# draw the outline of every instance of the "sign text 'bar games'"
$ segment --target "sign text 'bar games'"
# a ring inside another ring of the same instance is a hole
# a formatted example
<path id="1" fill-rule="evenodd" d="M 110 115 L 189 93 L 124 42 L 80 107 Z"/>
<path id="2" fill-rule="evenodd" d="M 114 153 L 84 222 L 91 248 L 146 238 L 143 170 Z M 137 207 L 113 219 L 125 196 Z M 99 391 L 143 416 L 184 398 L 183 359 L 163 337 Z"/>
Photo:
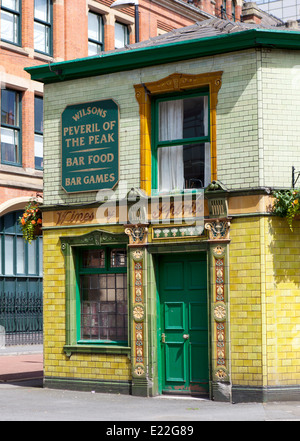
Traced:
<path id="1" fill-rule="evenodd" d="M 62 186 L 66 192 L 71 193 L 76 192 L 97 191 L 103 189 L 112 189 L 117 184 L 119 177 L 119 111 L 118 106 L 112 99 L 94 102 L 84 103 L 68 106 L 64 111 L 62 115 Z"/>

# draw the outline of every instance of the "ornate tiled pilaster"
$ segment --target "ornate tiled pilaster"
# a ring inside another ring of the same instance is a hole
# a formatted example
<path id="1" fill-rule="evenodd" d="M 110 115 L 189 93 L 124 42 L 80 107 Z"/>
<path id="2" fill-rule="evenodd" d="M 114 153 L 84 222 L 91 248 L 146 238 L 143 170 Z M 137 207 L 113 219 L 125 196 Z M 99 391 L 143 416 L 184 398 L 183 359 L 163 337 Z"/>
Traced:
<path id="1" fill-rule="evenodd" d="M 204 227 L 209 230 L 210 240 L 210 260 L 211 282 L 211 312 L 212 318 L 211 322 L 212 326 L 212 387 L 214 399 L 221 401 L 229 401 L 231 393 L 230 384 L 229 322 L 228 289 L 228 257 L 229 229 L 230 223 L 228 219 L 210 219 Z"/>
<path id="2" fill-rule="evenodd" d="M 147 346 L 146 337 L 147 333 L 146 306 L 146 250 L 144 246 L 147 242 L 147 233 L 148 229 L 146 225 L 131 225 L 126 227 L 125 232 L 129 236 L 130 276 L 130 296 L 131 308 L 130 308 L 132 320 L 131 344 L 132 350 L 131 354 L 132 364 L 132 395 L 148 396 L 147 365 Z"/>

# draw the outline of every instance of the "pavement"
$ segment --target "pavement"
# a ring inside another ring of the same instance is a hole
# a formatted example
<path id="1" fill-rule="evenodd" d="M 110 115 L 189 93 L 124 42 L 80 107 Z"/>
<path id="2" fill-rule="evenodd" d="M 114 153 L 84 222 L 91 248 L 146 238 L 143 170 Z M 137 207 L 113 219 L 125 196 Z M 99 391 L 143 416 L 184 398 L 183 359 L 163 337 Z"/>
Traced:
<path id="1" fill-rule="evenodd" d="M 204 399 L 187 397 L 183 398 L 163 396 L 152 398 L 135 397 L 126 395 L 60 390 L 43 388 L 43 355 L 41 346 L 30 347 L 15 347 L 0 349 L 0 421 L 102 421 L 100 435 L 107 437 L 125 435 L 141 439 L 159 435 L 187 435 L 199 437 L 203 431 L 200 421 L 300 421 L 300 402 L 244 403 L 222 403 Z M 124 432 L 127 427 L 128 432 Z"/>
<path id="2" fill-rule="evenodd" d="M 7 346 L 3 348 L 0 348 L 0 383 L 15 381 L 24 381 L 28 379 L 38 379 L 42 381 L 43 377 L 43 349 L 42 345 L 29 345 L 27 346 Z"/>

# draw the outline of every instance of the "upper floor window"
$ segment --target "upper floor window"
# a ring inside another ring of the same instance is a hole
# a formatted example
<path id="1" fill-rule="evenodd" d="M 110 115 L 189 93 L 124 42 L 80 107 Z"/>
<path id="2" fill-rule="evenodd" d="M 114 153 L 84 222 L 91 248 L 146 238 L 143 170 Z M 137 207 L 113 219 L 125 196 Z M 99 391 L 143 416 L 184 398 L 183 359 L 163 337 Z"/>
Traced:
<path id="1" fill-rule="evenodd" d="M 88 18 L 88 55 L 91 56 L 99 54 L 100 52 L 104 50 L 103 27 L 103 20 L 101 15 L 89 11 Z"/>
<path id="2" fill-rule="evenodd" d="M 153 168 L 152 182 L 154 186 L 153 188 L 161 192 L 181 191 L 185 189 L 202 188 L 206 186 L 210 181 L 211 177 L 210 164 L 211 160 L 210 149 L 209 110 L 209 93 L 199 93 L 197 94 L 187 94 L 183 97 L 178 95 L 170 97 L 164 97 L 153 100 L 154 129 L 152 158 Z"/>
<path id="3" fill-rule="evenodd" d="M 17 45 L 21 45 L 21 26 L 20 22 L 21 0 L 2 0 L 1 5 L 1 40 L 3 40 Z"/>
<path id="4" fill-rule="evenodd" d="M 34 141 L 35 161 L 35 168 L 42 170 L 43 168 L 43 98 L 35 95 L 35 105 L 34 109 L 35 123 L 35 136 Z"/>
<path id="5" fill-rule="evenodd" d="M 232 17 L 232 21 L 236 21 L 236 2 L 233 0 L 232 1 L 232 15 L 231 13 Z"/>
<path id="6" fill-rule="evenodd" d="M 115 25 L 115 47 L 116 49 L 124 47 L 129 43 L 129 33 L 128 26 L 118 22 L 116 22 Z"/>
<path id="7" fill-rule="evenodd" d="M 226 9 L 227 7 L 227 0 L 222 0 L 221 9 L 221 17 L 222 19 L 226 19 L 227 17 Z"/>
<path id="8" fill-rule="evenodd" d="M 8 89 L 2 89 L 1 92 L 1 162 L 6 164 L 17 165 L 21 165 L 22 161 L 21 156 L 21 106 L 20 93 L 16 91 Z"/>
<path id="9" fill-rule="evenodd" d="M 51 0 L 34 0 L 34 48 L 36 51 L 51 55 L 52 51 L 52 4 Z"/>

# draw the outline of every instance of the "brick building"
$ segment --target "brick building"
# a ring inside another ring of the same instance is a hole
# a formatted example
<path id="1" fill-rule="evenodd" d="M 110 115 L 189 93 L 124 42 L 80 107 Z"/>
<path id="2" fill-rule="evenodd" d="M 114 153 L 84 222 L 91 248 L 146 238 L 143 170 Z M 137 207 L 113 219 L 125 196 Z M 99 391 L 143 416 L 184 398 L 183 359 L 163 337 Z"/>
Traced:
<path id="1" fill-rule="evenodd" d="M 43 190 L 43 85 L 30 79 L 25 67 L 48 64 L 50 72 L 52 63 L 90 56 L 115 49 L 135 41 L 135 8 L 130 6 L 122 10 L 110 8 L 112 0 L 24 0 L 2 0 L 1 5 L 1 40 L 0 44 L 1 82 L 1 149 L 0 172 L 0 281 L 1 303 L 5 309 L 9 303 L 16 301 L 16 296 L 23 296 L 25 292 L 33 292 L 40 297 L 42 286 L 42 270 L 41 266 L 42 238 L 30 244 L 24 243 L 17 221 L 21 212 L 30 199 Z M 181 0 L 139 0 L 139 34 L 141 41 L 193 23 L 207 19 L 213 14 L 231 14 L 233 1 L 226 0 L 221 11 L 221 1 L 217 0 L 213 9 L 210 1 L 193 2 Z M 238 4 L 235 11 L 237 19 L 240 11 Z"/>

